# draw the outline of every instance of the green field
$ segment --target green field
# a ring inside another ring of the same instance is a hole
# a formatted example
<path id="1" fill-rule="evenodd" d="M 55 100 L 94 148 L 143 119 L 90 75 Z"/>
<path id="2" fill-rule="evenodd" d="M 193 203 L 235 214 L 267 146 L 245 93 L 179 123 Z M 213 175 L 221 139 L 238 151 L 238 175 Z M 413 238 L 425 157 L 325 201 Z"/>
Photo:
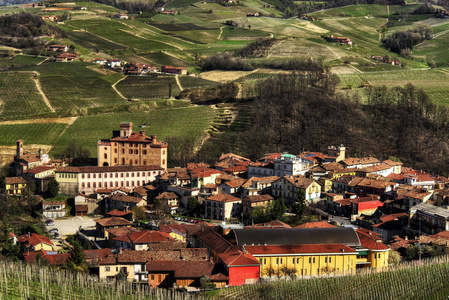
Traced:
<path id="1" fill-rule="evenodd" d="M 137 98 L 142 100 L 157 99 L 169 99 L 169 94 L 170 86 L 171 84 L 172 98 L 179 94 L 180 90 L 177 84 L 174 76 L 129 76 L 118 84 L 117 83 L 117 88 L 125 97 L 130 98 Z"/>
<path id="2" fill-rule="evenodd" d="M 56 141 L 61 133 L 67 126 L 67 124 L 47 123 L 43 124 L 24 124 L 4 125 L 0 125 L 0 145 L 14 145 L 18 139 L 22 139 L 24 142 L 24 144 L 36 144 L 53 145 Z"/>
<path id="3" fill-rule="evenodd" d="M 9 73 L 0 73 L 0 117 L 16 117 L 30 115 L 42 114 L 51 111 L 45 104 L 42 97 L 39 92 L 33 79 L 32 80 L 33 75 L 30 73 L 20 73 L 13 72 Z"/>
<path id="4" fill-rule="evenodd" d="M 199 106 L 180 109 L 172 109 L 158 110 L 150 112 L 121 113 L 106 115 L 87 116 L 79 117 L 55 143 L 55 147 L 50 154 L 56 156 L 62 152 L 73 139 L 88 149 L 93 157 L 97 157 L 97 149 L 96 142 L 102 138 L 111 138 L 113 130 L 118 130 L 120 122 L 128 121 L 133 123 L 135 132 L 140 124 L 145 122 L 147 134 L 154 134 L 158 135 L 158 139 L 162 140 L 167 137 L 182 136 L 191 136 L 197 139 L 202 137 L 211 124 L 215 116 L 216 111 L 206 106 Z M 170 100 L 173 101 L 181 101 L 179 100 Z"/>
<path id="5" fill-rule="evenodd" d="M 85 48 L 92 50 L 98 50 L 102 51 L 107 50 L 124 49 L 128 48 L 126 46 L 113 43 L 102 38 L 87 32 L 81 31 L 70 31 L 72 32 L 67 32 L 68 38 L 77 44 Z"/>
<path id="6" fill-rule="evenodd" d="M 187 76 L 180 76 L 179 78 L 178 76 L 181 85 L 184 89 L 195 88 L 200 88 L 218 85 L 219 83 L 212 81 L 206 80 L 199 78 Z"/>
<path id="7" fill-rule="evenodd" d="M 16 55 L 11 59 L 7 57 L 0 57 L 0 67 L 11 66 L 16 66 L 14 67 L 20 66 L 35 65 L 45 60 L 47 58 L 45 57 L 37 57 L 29 55 L 23 55 L 19 54 L 17 55 Z"/>
<path id="8" fill-rule="evenodd" d="M 449 105 L 449 72 L 445 70 L 400 70 L 402 71 L 378 72 L 373 72 L 361 74 L 347 75 L 340 75 L 341 81 L 339 85 L 342 88 L 350 87 L 354 89 L 359 87 L 365 82 L 374 86 L 384 85 L 388 87 L 403 86 L 408 83 L 410 83 L 426 91 L 430 98 L 435 103 L 444 104 Z"/>
<path id="9" fill-rule="evenodd" d="M 182 67 L 194 67 L 196 66 L 183 60 L 177 58 L 171 55 L 169 55 L 164 52 L 152 52 L 154 53 L 141 54 L 140 56 L 145 58 L 152 62 L 154 65 L 159 67 L 163 65 L 170 65 Z"/>

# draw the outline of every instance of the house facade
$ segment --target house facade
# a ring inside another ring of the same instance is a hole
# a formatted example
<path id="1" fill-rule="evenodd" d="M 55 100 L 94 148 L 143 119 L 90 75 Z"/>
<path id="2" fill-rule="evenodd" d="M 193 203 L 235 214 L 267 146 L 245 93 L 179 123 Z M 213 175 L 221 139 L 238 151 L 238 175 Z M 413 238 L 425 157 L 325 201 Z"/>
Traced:
<path id="1" fill-rule="evenodd" d="M 131 188 L 139 187 L 143 185 L 148 184 L 156 180 L 158 176 L 164 172 L 163 168 L 158 166 L 115 166 L 109 167 L 86 166 L 82 167 L 67 167 L 61 168 L 55 171 L 55 179 L 59 182 L 60 193 L 67 194 L 76 194 L 80 193 L 89 194 L 95 193 L 99 189 L 118 189 L 122 187 Z"/>

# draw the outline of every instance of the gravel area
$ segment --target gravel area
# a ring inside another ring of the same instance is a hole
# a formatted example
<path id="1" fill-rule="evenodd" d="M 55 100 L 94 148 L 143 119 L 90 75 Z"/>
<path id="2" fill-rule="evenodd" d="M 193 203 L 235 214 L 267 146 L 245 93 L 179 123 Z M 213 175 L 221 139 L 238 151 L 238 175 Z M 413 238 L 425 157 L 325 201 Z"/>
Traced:
<path id="1" fill-rule="evenodd" d="M 61 238 L 65 238 L 67 235 L 71 235 L 76 233 L 80 226 L 85 229 L 91 229 L 95 227 L 95 223 L 94 220 L 100 218 L 99 216 L 92 217 L 92 216 L 79 216 L 75 217 L 72 217 L 60 219 L 55 219 L 55 226 L 47 226 L 47 230 L 50 230 L 56 227 Z"/>

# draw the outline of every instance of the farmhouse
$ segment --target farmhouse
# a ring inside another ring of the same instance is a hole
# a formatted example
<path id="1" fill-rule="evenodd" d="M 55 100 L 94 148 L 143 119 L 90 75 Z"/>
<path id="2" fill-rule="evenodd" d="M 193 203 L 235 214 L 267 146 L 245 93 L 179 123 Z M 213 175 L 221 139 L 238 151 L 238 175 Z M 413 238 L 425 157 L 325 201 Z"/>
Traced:
<path id="1" fill-rule="evenodd" d="M 158 140 L 156 135 L 147 136 L 145 130 L 134 132 L 132 130 L 133 123 L 129 122 L 120 122 L 120 132 L 114 131 L 112 139 L 102 139 L 97 142 L 98 150 L 98 166 L 122 166 L 126 165 L 130 166 L 134 165 L 147 166 L 158 166 L 164 170 L 167 168 L 167 143 Z"/>
<path id="2" fill-rule="evenodd" d="M 59 54 L 56 58 L 56 61 L 59 62 L 72 62 L 76 59 L 76 55 L 75 54 L 67 53 L 61 53 L 63 54 Z"/>
<path id="3" fill-rule="evenodd" d="M 181 75 L 186 75 L 187 73 L 187 69 L 184 67 L 176 67 L 169 65 L 163 65 L 161 68 L 161 72 L 165 73 L 169 73 Z"/>
<path id="4" fill-rule="evenodd" d="M 349 38 L 345 37 L 334 37 L 332 34 L 330 37 L 326 38 L 329 42 L 335 43 L 339 43 L 344 44 L 351 46 L 353 45 L 353 43 Z"/>
<path id="5" fill-rule="evenodd" d="M 21 177 L 6 177 L 4 180 L 4 188 L 6 192 L 7 195 L 22 195 L 27 185 L 27 181 Z"/>

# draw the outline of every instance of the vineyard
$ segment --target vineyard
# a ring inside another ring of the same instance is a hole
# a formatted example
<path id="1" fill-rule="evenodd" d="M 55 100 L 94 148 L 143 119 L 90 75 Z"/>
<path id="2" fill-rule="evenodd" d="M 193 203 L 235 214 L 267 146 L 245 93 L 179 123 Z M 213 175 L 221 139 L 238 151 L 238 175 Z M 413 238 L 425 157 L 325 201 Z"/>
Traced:
<path id="1" fill-rule="evenodd" d="M 45 104 L 42 97 L 37 89 L 32 77 L 32 73 L 0 73 L 0 116 L 5 117 L 16 117 L 28 115 L 39 114 L 50 112 L 50 109 Z"/>
<path id="2" fill-rule="evenodd" d="M 121 81 L 117 84 L 117 88 L 125 97 L 130 98 L 136 98 L 141 100 L 156 99 L 166 99 L 170 98 L 169 95 L 170 87 L 171 85 L 171 95 L 172 97 L 176 96 L 181 92 L 177 84 L 174 76 L 128 76 L 127 78 Z"/>
<path id="3" fill-rule="evenodd" d="M 0 145 L 14 145 L 18 139 L 22 139 L 25 144 L 38 144 L 53 145 L 56 141 L 61 132 L 66 128 L 67 124 L 51 123 L 45 123 L 41 124 L 24 124 L 4 125 L 0 125 Z"/>
<path id="4" fill-rule="evenodd" d="M 99 139 L 111 137 L 113 130 L 117 130 L 120 122 L 128 121 L 133 123 L 135 132 L 140 124 L 145 123 L 147 133 L 156 134 L 162 140 L 167 137 L 184 136 L 191 136 L 199 140 L 201 139 L 211 124 L 217 111 L 205 106 L 198 107 L 188 107 L 181 109 L 163 109 L 149 112 L 121 113 L 106 115 L 86 116 L 78 118 L 57 141 L 51 155 L 57 156 L 74 140 L 89 150 L 92 157 L 96 157 L 97 153 L 97 147 L 96 143 Z M 180 100 L 169 100 L 175 102 Z"/>
<path id="5" fill-rule="evenodd" d="M 152 289 L 146 285 L 135 285 L 131 283 L 123 282 L 118 282 L 113 284 L 99 283 L 97 277 L 92 277 L 83 273 L 76 273 L 43 266 L 0 261 L 0 299 L 18 299 L 22 300 L 35 299 L 44 299 L 42 300 L 58 299 L 69 300 L 74 299 L 97 300 L 132 300 L 155 299 L 180 300 L 200 299 L 204 298 L 163 289 Z"/>
<path id="6" fill-rule="evenodd" d="M 151 52 L 153 53 L 141 54 L 140 56 L 145 58 L 149 60 L 159 66 L 166 65 L 170 65 L 184 67 L 193 67 L 193 65 L 167 54 L 163 52 Z"/>
<path id="7" fill-rule="evenodd" d="M 449 72 L 442 70 L 403 70 L 399 71 L 384 73 L 386 72 L 373 72 L 361 74 L 347 75 L 340 75 L 341 81 L 339 85 L 342 88 L 359 88 L 364 83 L 376 86 L 383 85 L 390 87 L 397 86 L 403 86 L 408 83 L 410 83 L 422 89 L 427 92 L 430 98 L 434 103 L 449 104 Z"/>
<path id="8" fill-rule="evenodd" d="M 92 50 L 99 50 L 103 51 L 107 50 L 124 49 L 128 47 L 119 44 L 113 43 L 94 35 L 87 32 L 81 31 L 72 31 L 67 33 L 68 37 L 77 44 L 85 48 Z"/>

